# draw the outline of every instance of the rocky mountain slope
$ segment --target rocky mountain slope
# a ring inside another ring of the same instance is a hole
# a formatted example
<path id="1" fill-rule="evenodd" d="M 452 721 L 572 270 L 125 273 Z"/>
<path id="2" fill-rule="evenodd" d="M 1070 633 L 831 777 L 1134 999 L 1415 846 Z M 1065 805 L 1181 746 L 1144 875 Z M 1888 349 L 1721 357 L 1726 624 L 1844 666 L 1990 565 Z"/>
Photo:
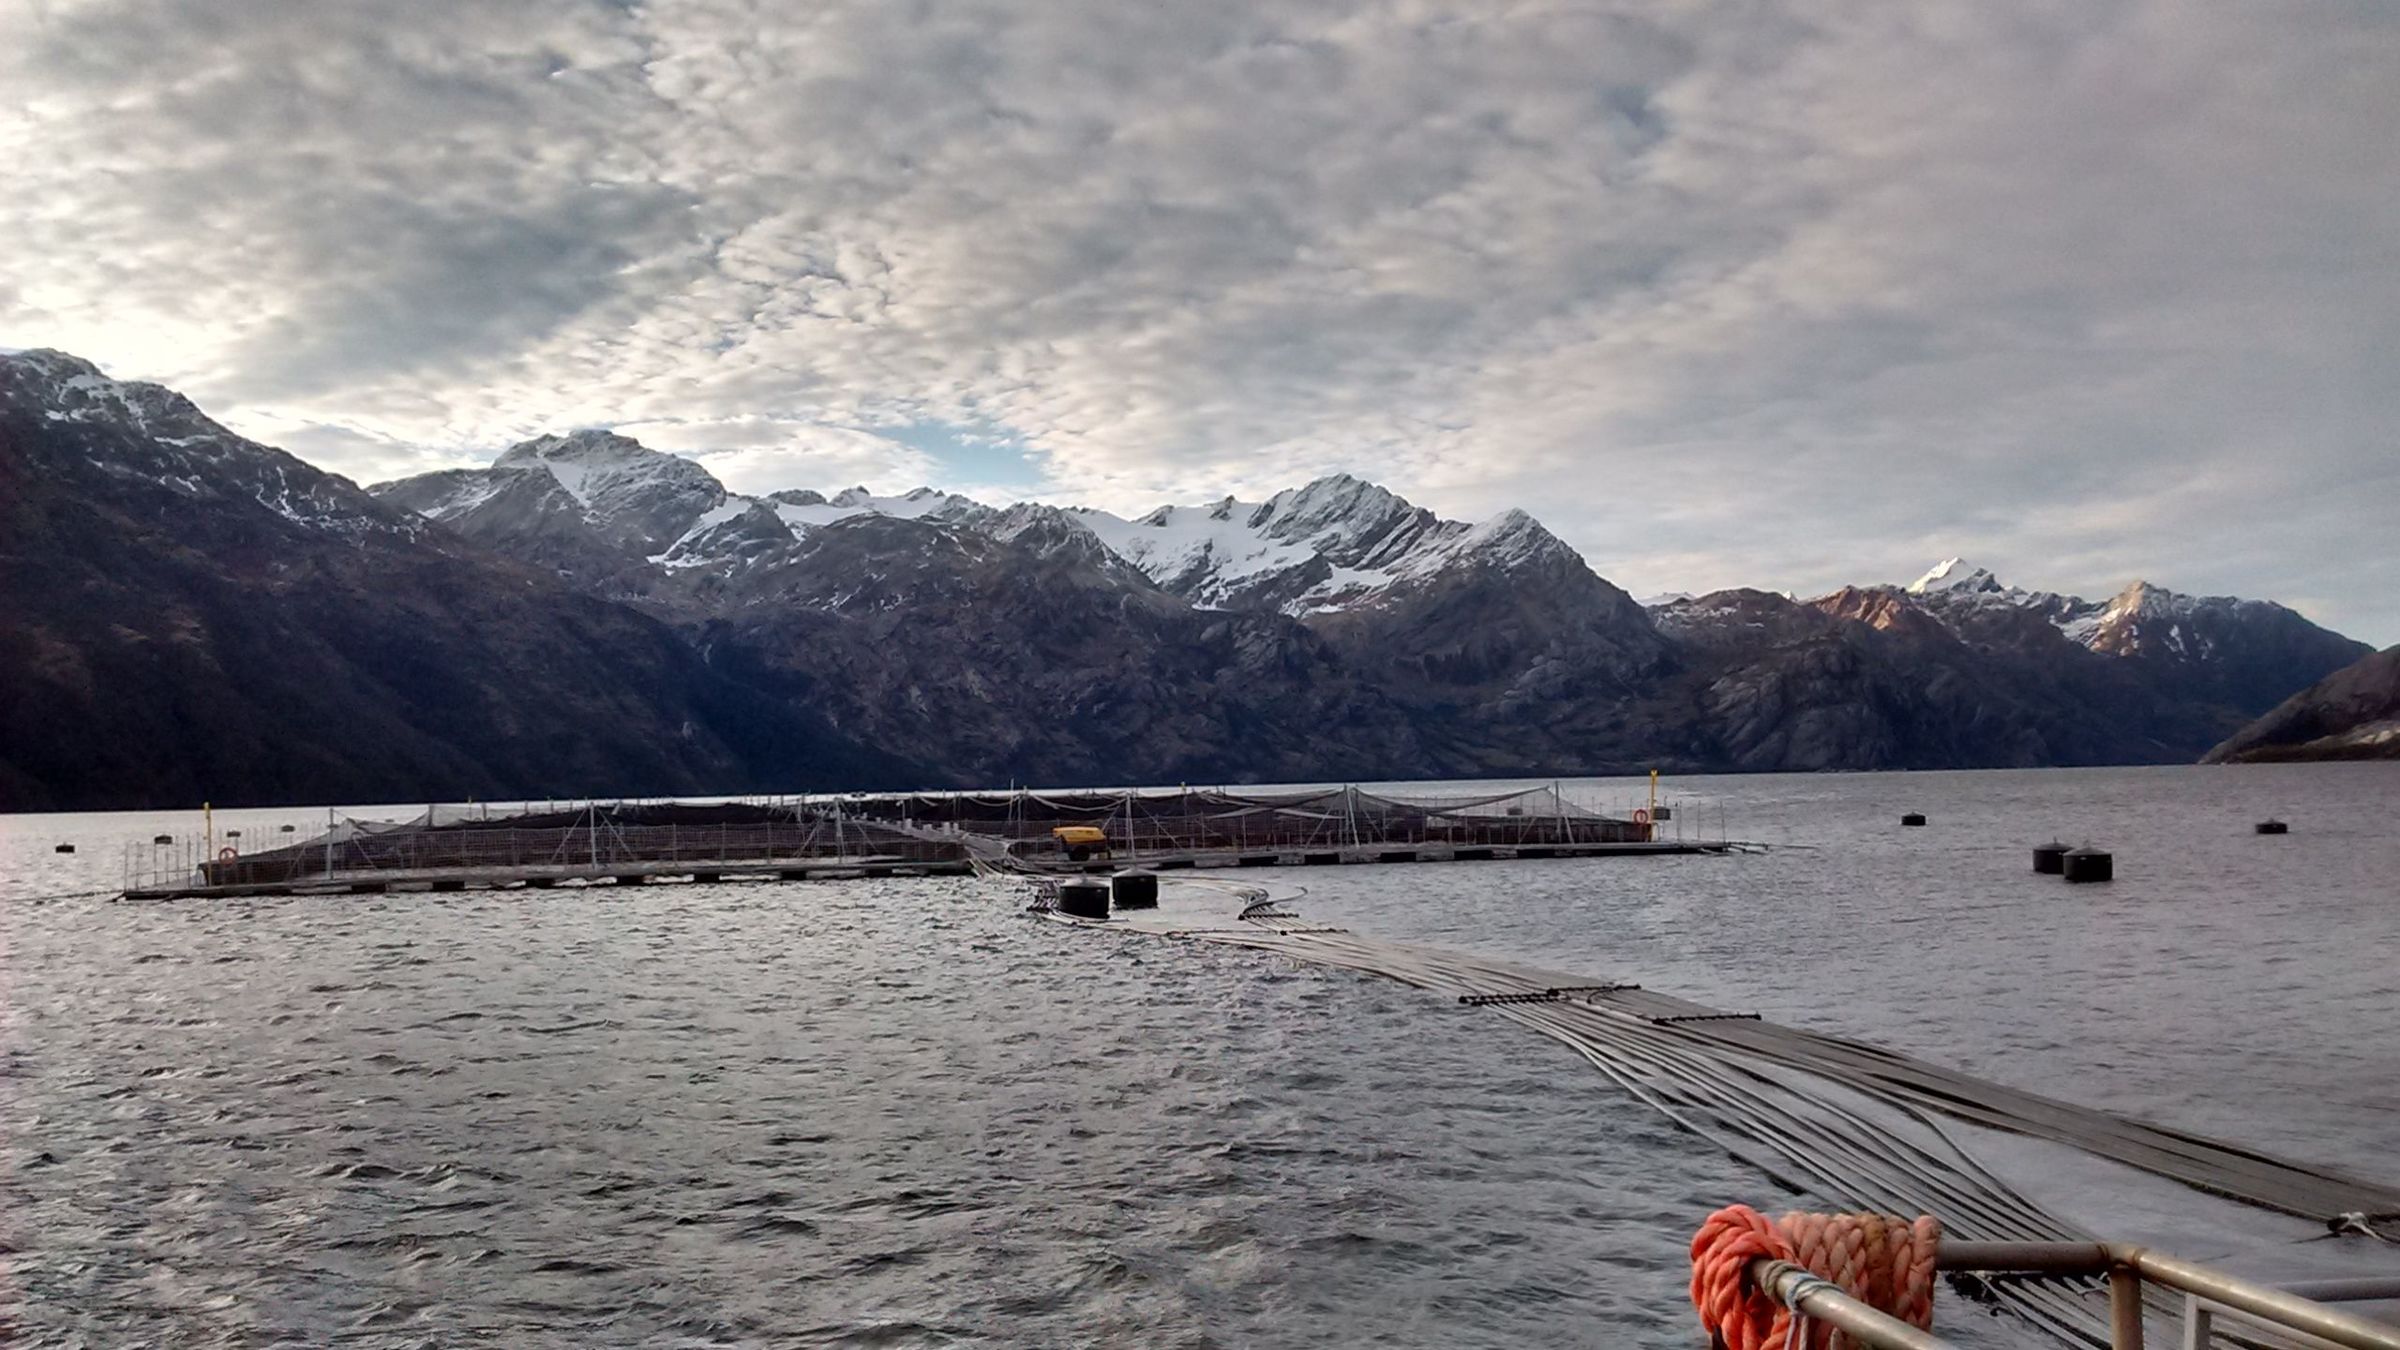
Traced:
<path id="1" fill-rule="evenodd" d="M 2137 579 L 2106 602 L 2003 586 L 1989 571 L 1952 558 L 1934 568 L 1906 589 L 1913 601 L 1965 640 L 2038 645 L 2044 624 L 2087 651 L 2152 664 L 2186 692 L 2234 709 L 2272 703 L 2289 689 L 2295 671 L 2319 667 L 2336 668 L 2369 650 L 2364 645 L 2316 626 L 2297 613 L 2273 602 L 2185 595 Z"/>
<path id="2" fill-rule="evenodd" d="M 774 563 L 706 586 L 715 603 L 692 626 L 696 642 L 778 676 L 807 681 L 815 703 L 852 735 L 943 766 L 945 779 L 958 783 L 1296 780 L 1377 776 L 1389 766 L 1434 764 L 1418 728 L 1389 697 L 1352 671 L 1325 640 L 1287 617 L 1199 610 L 1159 589 L 1106 553 L 1079 550 L 1035 529 L 1004 538 L 903 517 L 860 514 L 808 530 Z"/>
<path id="3" fill-rule="evenodd" d="M 2400 759 L 2400 646 L 2366 656 L 2288 699 L 2210 751 L 2203 762 L 2220 763 L 2351 759 Z"/>
<path id="4" fill-rule="evenodd" d="M 1847 767 L 1871 745 L 1884 764 L 1915 766 L 2186 762 L 2274 702 L 2274 691 L 2344 665 L 2368 649 L 2279 605 L 2220 597 L 2189 597 L 2138 582 L 2106 602 L 2008 587 L 1985 570 L 1951 559 L 1908 586 L 1850 587 L 1803 603 L 1843 625 L 1821 630 L 1781 609 L 1798 603 L 1747 591 L 1674 602 L 1652 611 L 1685 648 L 1713 652 L 1717 659 L 1707 697 L 1724 718 L 1723 750 L 1747 767 Z"/>
<path id="5" fill-rule="evenodd" d="M 609 558 L 584 572 L 597 586 L 815 680 L 845 719 L 977 774 L 1140 776 L 1174 778 L 1320 777 L 1350 772 L 1545 772 L 1560 762 L 1628 767 L 1646 763 L 1655 730 L 1634 713 L 1646 677 L 1668 672 L 1668 649 L 1645 612 L 1527 514 L 1513 510 L 1478 525 L 1442 520 L 1380 488 L 1340 475 L 1259 502 L 1164 508 L 1138 520 L 1027 503 L 999 509 L 927 488 L 896 497 L 786 492 L 763 498 L 680 496 L 656 489 L 622 506 L 586 505 L 583 556 Z M 533 563 L 556 559 L 548 528 L 493 513 L 491 503 L 533 498 L 507 486 L 522 446 L 488 470 L 404 480 L 373 491 Z M 585 432 L 567 440 L 594 464 L 568 473 L 665 483 L 667 471 L 637 467 L 658 454 Z M 685 524 L 639 571 L 623 565 L 621 510 Z M 1089 635 L 1103 646 L 1067 650 L 1061 597 L 1098 613 L 1143 618 Z M 1144 697 L 1115 703 L 1081 678 L 1130 663 L 1152 671 Z M 926 727 L 981 728 L 936 745 L 903 734 L 892 708 L 926 708 Z M 1139 734 L 1169 713 L 1207 718 L 1216 740 Z M 1075 710 L 1097 699 L 1118 711 L 1096 721 Z M 1231 641 L 1243 660 L 1228 666 L 1216 645 Z M 947 694 L 981 690 L 963 709 Z"/>
<path id="6" fill-rule="evenodd" d="M 1377 486 L 1339 475 L 1257 501 L 1164 508 L 1135 519 L 1028 502 L 999 508 L 940 491 L 732 494 L 697 464 L 597 430 L 545 437 L 508 449 L 489 468 L 424 475 L 364 491 L 223 431 L 166 390 L 110 382 L 86 364 L 49 352 L 0 361 L 0 458 L 11 528 L 0 573 L 9 724 L 0 784 L 8 802 L 115 802 L 722 790 L 872 783 L 1230 781 L 1598 773 L 1650 768 L 1825 769 L 2188 761 L 2282 698 L 2366 650 L 2278 606 L 2133 587 L 2109 602 L 2018 591 L 1955 561 L 1910 586 L 1858 586 L 1806 601 L 1746 590 L 1640 606 L 1523 511 L 1476 523 L 1444 520 Z"/>
<path id="7" fill-rule="evenodd" d="M 916 771 L 841 737 L 780 689 L 728 679 L 667 624 L 580 593 L 550 573 L 495 557 L 290 456 L 237 438 L 163 387 L 110 381 L 91 365 L 60 353 L 0 354 L 0 810 L 107 808 L 216 802 L 398 801 L 586 793 L 666 793 L 913 778 Z"/>
<path id="8" fill-rule="evenodd" d="M 997 508 L 925 487 L 899 497 L 791 492 L 755 500 L 679 486 L 686 469 L 620 438 L 580 432 L 543 457 L 569 482 L 593 478 L 652 485 L 620 506 L 585 504 L 595 550 L 628 533 L 618 513 L 639 513 L 652 554 L 638 583 L 618 566 L 612 592 L 811 676 L 854 724 L 901 735 L 884 708 L 922 706 L 981 729 L 948 748 L 902 737 L 910 752 L 995 769 L 984 748 L 1011 746 L 1009 765 L 1036 777 L 1160 765 L 1136 735 L 1096 753 L 1094 728 L 1067 735 L 1053 725 L 1058 675 L 1107 667 L 1111 652 L 1059 647 L 1056 594 L 1082 605 L 1239 616 L 1247 634 L 1375 708 L 1321 724 L 1353 739 L 1327 762 L 1383 762 L 1391 773 L 1511 773 L 1669 765 L 1795 769 L 2187 761 L 2285 692 L 2365 650 L 2271 603 L 2183 596 L 2138 582 L 2109 602 L 2019 590 L 1953 558 L 1910 585 L 1852 588 L 1802 604 L 1748 591 L 1643 609 L 1521 510 L 1478 523 L 1445 520 L 1378 486 L 1340 474 L 1260 500 L 1163 507 L 1139 518 L 1034 504 Z M 468 494 L 462 511 L 421 478 L 375 490 L 533 562 L 546 556 L 513 542 L 542 532 L 488 515 L 500 493 Z M 1257 736 L 1246 748 L 1164 737 L 1183 763 L 1276 776 L 1315 755 Z M 1249 699 L 1241 725 L 1272 727 L 1288 693 L 1247 681 L 1199 697 Z M 1168 669 L 1181 638 L 1162 631 L 1128 639 L 1130 653 Z M 859 639 L 861 598 L 908 621 Z M 984 689 L 970 709 L 950 709 L 938 689 Z M 483 474 L 498 481 L 529 458 L 520 446 Z M 837 542 L 874 520 L 878 550 Z M 968 660 L 1009 680 L 964 679 L 955 667 Z M 1006 598 L 982 587 L 1001 574 L 1019 579 Z M 928 574 L 930 559 L 980 560 Z"/>

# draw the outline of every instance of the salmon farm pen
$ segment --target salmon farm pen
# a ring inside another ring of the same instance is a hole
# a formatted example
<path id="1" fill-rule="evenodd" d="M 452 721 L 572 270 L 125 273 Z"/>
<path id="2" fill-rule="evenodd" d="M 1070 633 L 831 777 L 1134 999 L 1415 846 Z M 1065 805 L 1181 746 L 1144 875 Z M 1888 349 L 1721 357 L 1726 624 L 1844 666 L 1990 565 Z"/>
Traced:
<path id="1" fill-rule="evenodd" d="M 489 806 L 437 807 L 401 824 L 330 818 L 322 835 L 246 851 L 239 836 L 209 830 L 128 848 L 122 897 L 139 900 L 635 883 L 659 879 L 711 881 L 1020 873 L 1112 872 L 1131 864 L 1151 870 L 1727 852 L 1735 846 L 1720 837 L 1664 837 L 1643 808 L 1615 816 L 1554 787 L 1472 796 L 1403 796 L 1348 787 L 1281 792 L 1186 788 L 1053 792 L 858 794 L 719 803 L 597 802 L 496 813 Z"/>

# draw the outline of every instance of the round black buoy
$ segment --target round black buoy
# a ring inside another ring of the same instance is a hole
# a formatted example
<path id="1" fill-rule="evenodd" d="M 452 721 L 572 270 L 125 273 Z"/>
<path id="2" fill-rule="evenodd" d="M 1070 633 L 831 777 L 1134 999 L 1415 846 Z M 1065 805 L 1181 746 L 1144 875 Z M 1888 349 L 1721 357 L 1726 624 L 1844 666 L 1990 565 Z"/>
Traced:
<path id="1" fill-rule="evenodd" d="M 2065 880 L 2072 883 L 2105 882 L 2113 880 L 2113 854 L 2087 846 L 2066 851 L 2062 859 L 2062 872 Z"/>
<path id="2" fill-rule="evenodd" d="M 1903 815 L 1900 820 L 1901 825 L 1907 827 L 1922 827 L 1927 825 L 1927 817 L 1920 813 L 1911 812 Z"/>
<path id="3" fill-rule="evenodd" d="M 1109 882 L 1116 910 L 1156 909 L 1158 904 L 1159 879 L 1155 873 L 1135 871 L 1117 873 Z"/>
<path id="4" fill-rule="evenodd" d="M 61 854 L 74 854 L 76 851 L 76 845 L 69 843 L 61 843 L 54 846 L 54 853 Z"/>
<path id="5" fill-rule="evenodd" d="M 295 826 L 287 823 L 279 826 L 279 832 L 284 833 L 291 833 L 295 832 Z"/>
<path id="6" fill-rule="evenodd" d="M 2281 835 L 2288 834 L 2289 828 L 2287 823 L 2275 818 L 2270 818 L 2255 825 L 2255 832 L 2260 835 Z"/>
<path id="7" fill-rule="evenodd" d="M 1669 821 L 1673 819 L 1673 807 L 1663 804 L 1654 808 L 1651 819 L 1656 822 Z"/>
<path id="8" fill-rule="evenodd" d="M 166 845 L 174 843 L 171 835 L 162 834 L 153 836 L 153 845 Z"/>
<path id="9" fill-rule="evenodd" d="M 1107 882 L 1095 879 L 1073 879 L 1060 882 L 1056 894 L 1056 907 L 1060 912 L 1076 917 L 1091 919 L 1105 919 L 1108 913 L 1110 898 L 1110 888 Z"/>
<path id="10" fill-rule="evenodd" d="M 2033 869 L 2036 874 L 2058 875 L 2063 873 L 2064 867 L 2063 860 L 2070 847 L 2056 840 L 2033 849 Z"/>

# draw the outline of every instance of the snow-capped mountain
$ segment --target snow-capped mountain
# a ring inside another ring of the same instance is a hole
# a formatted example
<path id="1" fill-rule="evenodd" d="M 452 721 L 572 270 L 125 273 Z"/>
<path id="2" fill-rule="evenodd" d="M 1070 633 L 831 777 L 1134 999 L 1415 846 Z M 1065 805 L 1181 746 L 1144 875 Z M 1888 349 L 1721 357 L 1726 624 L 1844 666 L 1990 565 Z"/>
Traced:
<path id="1" fill-rule="evenodd" d="M 514 446 L 492 468 L 404 480 L 374 490 L 521 559 L 556 568 L 598 594 L 635 600 L 684 619 L 795 610 L 935 614 L 986 584 L 970 577 L 1045 562 L 1074 594 L 1150 592 L 1202 611 L 1289 617 L 1320 633 L 1348 661 L 1383 672 L 1395 695 L 1494 720 L 1541 708 L 1552 718 L 1616 721 L 1607 709 L 1678 670 L 1721 666 L 1794 659 L 1845 626 L 1888 634 L 1893 687 L 1935 662 L 1957 680 L 2023 689 L 1989 697 L 2012 709 L 2065 699 L 2111 710 L 2104 721 L 2059 734 L 2081 753 L 2146 756 L 2151 746 L 2197 749 L 2299 685 L 2347 662 L 2360 648 L 2276 605 L 2179 595 L 2138 583 L 2109 602 L 2018 588 L 1961 559 L 1946 559 L 1909 585 L 1853 587 L 1807 602 L 1668 597 L 1645 611 L 1522 510 L 1474 523 L 1444 519 L 1379 486 L 1341 474 L 1257 500 L 1166 506 L 1138 517 L 1030 502 L 997 508 L 928 487 L 897 495 L 789 490 L 757 498 L 728 493 L 696 463 L 606 433 L 584 432 Z M 2044 762 L 2049 741 L 1993 730 L 1981 751 L 1933 735 L 1931 712 L 1918 730 L 1865 738 L 1832 734 L 1821 716 L 1806 735 L 1758 731 L 1744 759 L 1761 767 L 1788 753 L 1796 767 L 1834 767 L 1864 743 L 1903 763 L 1909 746 L 1948 745 L 1933 759 L 1997 755 L 1982 762 Z M 1828 699 L 1869 696 L 1839 681 L 1823 686 Z M 2138 717 L 2145 697 L 2177 712 Z M 2025 713 L 1975 714 L 2006 728 Z M 1835 621 L 1828 631 L 1794 605 Z"/>
<path id="2" fill-rule="evenodd" d="M 934 784 L 1549 775 L 1647 768 L 1838 769 L 2185 761 L 2364 649 L 2274 604 L 2178 595 L 2139 582 L 2107 602 L 2022 590 L 1956 561 L 1909 585 L 1854 587 L 1808 602 L 1764 591 L 1724 592 L 1642 608 L 1522 511 L 1475 523 L 1445 520 L 1378 486 L 1338 476 L 1253 501 L 1163 508 L 1135 518 L 1029 502 L 998 508 L 942 491 L 731 494 L 699 464 L 599 430 L 525 441 L 485 468 L 426 475 L 368 491 L 222 429 L 169 390 L 113 381 L 72 356 L 0 353 L 0 529 L 0 665 L 0 803 L 106 804 L 113 784 L 153 784 L 121 806 L 200 796 L 400 798 L 585 791 L 736 790 L 891 781 Z"/>
<path id="3" fill-rule="evenodd" d="M 2204 662 L 2218 655 L 2219 634 L 2223 628 L 2299 617 L 2281 605 L 2226 596 L 2206 597 L 2181 594 L 2139 580 L 2061 629 L 2088 649 L 2112 655 L 2155 655 Z"/>
<path id="4" fill-rule="evenodd" d="M 2096 654 L 2188 668 L 2234 705 L 2271 702 L 2303 671 L 2334 669 L 2366 653 L 2367 647 L 2321 628 L 2294 611 L 2273 602 L 2183 594 L 2137 579 L 2105 602 L 2005 585 L 1990 570 L 1953 558 L 1938 564 L 1902 591 L 1908 600 L 1970 644 L 2025 644 L 2039 639 L 2039 628 L 2025 621 L 2035 618 L 2069 642 Z"/>
<path id="5" fill-rule="evenodd" d="M 1443 519 L 1380 487 L 1340 474 L 1257 501 L 1162 507 L 1138 518 L 1030 502 L 996 508 L 927 487 L 895 496 L 786 490 L 759 499 L 723 492 L 693 463 L 602 434 L 586 433 L 512 448 L 492 469 L 429 475 L 374 490 L 523 560 L 554 567 L 600 595 L 636 601 L 687 623 L 717 619 L 780 633 L 779 614 L 915 615 L 920 633 L 967 621 L 960 607 L 1042 616 L 1027 623 L 1058 627 L 1052 601 L 1006 590 L 1021 584 L 1122 613 L 1269 616 L 1315 631 L 1269 627 L 1252 632 L 1290 673 L 1314 667 L 1307 642 L 1324 642 L 1344 661 L 1377 672 L 1396 698 L 1458 715 L 1573 721 L 1581 708 L 1624 698 L 1635 681 L 1664 667 L 1667 646 L 1640 608 L 1523 510 L 1472 523 Z M 511 480 L 534 472 L 556 478 L 538 493 Z M 948 668 L 956 653 L 921 651 L 926 668 Z M 1524 759 L 1485 758 L 1494 771 Z M 985 714 L 982 704 L 951 719 Z"/>
<path id="6" fill-rule="evenodd" d="M 809 490 L 784 490 L 760 498 L 731 493 L 698 462 L 604 430 L 581 430 L 511 445 L 489 468 L 440 471 L 372 486 L 374 495 L 502 551 L 615 592 L 641 580 L 692 574 L 733 575 L 770 561 L 812 529 L 866 516 L 972 525 L 999 514 L 971 499 L 926 488 L 887 498 L 855 486 L 829 498 Z"/>
<path id="7" fill-rule="evenodd" d="M 798 531 L 867 514 L 902 519 L 969 524 L 979 523 L 995 514 L 992 509 L 962 495 L 921 487 L 896 496 L 878 496 L 862 486 L 851 487 L 826 498 L 807 490 L 777 492 L 771 496 L 784 520 Z"/>
<path id="8" fill-rule="evenodd" d="M 908 520 L 1083 553 L 1095 544 L 1167 591 L 1201 608 L 1315 615 L 1369 606 L 1460 568 L 1509 569 L 1578 557 L 1522 510 L 1511 510 L 1478 524 L 1443 519 L 1375 485 L 1340 474 L 1252 503 L 1229 498 L 1203 506 L 1165 506 L 1132 521 L 1101 510 L 1023 503 L 1001 509 L 928 487 L 888 497 L 855 486 L 829 497 L 810 490 L 783 490 L 758 499 L 728 492 L 696 462 L 602 431 L 580 431 L 514 445 L 488 469 L 446 471 L 376 485 L 376 495 L 531 561 L 622 582 L 629 569 L 725 577 L 767 564 L 810 531 L 869 516 Z"/>
<path id="9" fill-rule="evenodd" d="M 2008 591 L 1988 569 L 1970 564 L 1960 557 L 1952 557 L 1938 563 L 1905 588 L 1911 594 L 1922 595 L 1935 592 L 1958 594 L 2004 594 Z"/>
<path id="10" fill-rule="evenodd" d="M 1202 506 L 1165 506 L 1131 522 L 1099 510 L 1080 509 L 1071 513 L 1113 550 L 1169 591 L 1207 609 L 1273 610 L 1301 616 L 1355 608 L 1459 566 L 1509 567 L 1571 552 L 1529 515 L 1514 508 L 1480 524 L 1445 520 L 1374 484 L 1340 473 L 1250 504 L 1230 497 Z"/>
<path id="11" fill-rule="evenodd" d="M 2008 611 L 2035 614 L 2072 639 L 2077 637 L 2079 623 L 2100 608 L 2080 598 L 2047 591 L 2029 591 L 2002 583 L 1990 570 L 1953 556 L 1937 564 L 1903 590 L 1920 605 L 1955 628 L 1971 621 L 1976 616 Z"/>
<path id="12" fill-rule="evenodd" d="M 376 508 L 348 481 L 328 475 L 283 452 L 252 444 L 211 420 L 182 395 L 157 384 L 110 379 L 89 361 L 53 349 L 0 353 L 0 399 L 37 418 L 65 440 L 84 445 L 89 468 L 131 483 L 158 484 L 195 506 L 216 500 L 259 505 L 294 527 L 354 533 L 389 533 L 412 537 L 422 532 L 422 522 Z"/>
<path id="13" fill-rule="evenodd" d="M 520 473 L 546 473 L 605 538 L 648 556 L 658 556 L 727 504 L 728 493 L 713 476 L 691 459 L 652 451 L 635 440 L 604 431 L 587 430 L 532 439 L 509 448 L 486 473 L 499 481 Z"/>
<path id="14" fill-rule="evenodd" d="M 110 380 L 89 363 L 57 352 L 0 353 L 0 698 L 0 811 L 185 806 L 201 801 L 290 802 L 435 800 L 551 793 L 686 793 L 788 783 L 795 765 L 811 765 L 824 782 L 916 776 L 827 729 L 812 710 L 726 677 L 669 625 L 483 551 L 337 476 L 231 433 L 161 386 Z"/>

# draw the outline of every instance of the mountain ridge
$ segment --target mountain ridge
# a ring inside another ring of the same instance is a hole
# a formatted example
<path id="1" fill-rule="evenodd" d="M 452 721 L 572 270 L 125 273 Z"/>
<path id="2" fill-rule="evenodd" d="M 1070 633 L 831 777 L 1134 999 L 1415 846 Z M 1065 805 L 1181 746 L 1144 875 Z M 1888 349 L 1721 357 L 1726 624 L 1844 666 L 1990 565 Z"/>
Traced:
<path id="1" fill-rule="evenodd" d="M 786 696 L 728 678 L 664 623 L 482 550 L 287 454 L 243 440 L 155 386 L 121 385 L 55 352 L 0 357 L 0 810 L 110 809 L 215 802 L 407 801 L 581 793 L 690 793 L 761 788 L 789 779 L 912 781 L 921 772 L 843 738 Z"/>
<path id="2" fill-rule="evenodd" d="M 731 493 L 697 462 L 597 429 L 521 441 L 490 464 L 360 488 L 223 430 L 170 390 L 113 383 L 88 363 L 51 353 L 0 358 L 0 420 L 9 464 L 52 467 L 30 520 L 97 516 L 88 537 L 50 540 L 102 596 L 80 609 L 22 551 L 0 570 L 0 630 L 23 704 L 68 717 L 23 731 L 42 752 L 0 754 L 0 799 L 88 802 L 113 789 L 133 804 L 258 792 L 358 798 L 325 782 L 407 783 L 403 798 L 825 786 L 1303 780 L 2187 761 L 2365 649 L 2280 606 L 2133 586 L 2105 603 L 2016 589 L 1960 563 L 1916 584 L 1850 587 L 1812 600 L 1727 590 L 1645 608 L 1524 511 L 1449 521 L 1376 484 L 1338 474 L 1267 497 L 1161 508 L 1136 518 L 1032 502 L 996 507 L 939 490 Z M 125 710 L 109 734 L 209 683 L 239 690 L 256 683 L 302 710 L 310 775 L 280 774 L 249 748 L 277 744 L 273 718 L 235 699 L 158 741 L 172 773 L 139 771 L 121 754 L 78 767 L 67 726 L 97 706 Z M 218 673 L 124 660 L 110 627 L 149 634 L 178 607 Z M 148 595 L 105 584 L 110 568 L 153 574 Z"/>
<path id="3" fill-rule="evenodd" d="M 2400 759 L 2400 645 L 2365 656 L 2293 695 L 2207 752 L 2202 763 L 2292 762 L 2326 760 Z"/>
<path id="4" fill-rule="evenodd" d="M 1354 667 L 1376 669 L 1378 684 L 1419 723 L 1469 723 L 1532 750 L 1524 757 L 1495 756 L 1463 730 L 1448 739 L 1460 764 L 1536 769 L 1559 758 L 1624 764 L 1674 745 L 1693 762 L 1813 768 L 1884 764 L 2099 762 L 2190 759 L 2288 691 L 2291 680 L 2332 670 L 2366 649 L 2274 603 L 2187 595 L 2137 581 L 2106 601 L 2008 586 L 1989 570 L 1948 558 L 1908 585 L 1850 586 L 1802 603 L 1893 636 L 1835 661 L 1811 639 L 1714 673 L 1705 691 L 1662 689 L 1699 679 L 1719 652 L 1695 633 L 1711 611 L 1687 597 L 1651 608 L 1633 601 L 1530 515 L 1514 508 L 1481 522 L 1446 520 L 1382 486 L 1338 473 L 1265 498 L 1161 506 L 1139 516 L 1029 502 L 998 508 L 928 486 L 888 498 L 855 487 L 829 497 L 806 489 L 772 494 L 785 523 L 804 531 L 865 515 L 884 515 L 1073 553 L 1138 587 L 1135 575 L 1200 610 L 1279 615 L 1305 624 Z M 706 536 L 725 525 L 705 520 L 664 562 L 703 575 L 778 567 L 774 528 L 753 511 L 728 550 Z M 1869 751 L 1845 750 L 1832 732 L 1754 735 L 1754 722 L 1763 715 L 1805 717 L 1818 727 L 1907 721 L 1916 731 L 1865 736 Z M 1537 725 L 1540 709 L 1580 729 L 1563 737 Z M 1905 685 L 1931 668 L 1943 675 L 1923 697 Z M 1776 661 L 1801 667 L 1796 683 L 1769 677 Z M 1775 693 L 1742 689 L 1744 680 L 1769 680 Z"/>
<path id="5" fill-rule="evenodd" d="M 449 484 L 537 464 L 574 464 L 565 447 L 598 445 L 672 464 L 707 485 L 690 493 L 684 529 L 716 528 L 706 512 L 737 502 L 767 504 L 795 531 L 862 514 L 880 514 L 988 529 L 1036 519 L 1078 526 L 1167 589 L 1204 608 L 1258 608 L 1268 603 L 1298 615 L 1371 599 L 1392 582 L 1433 571 L 1444 554 L 1499 538 L 1523 539 L 1526 550 L 1572 549 L 1530 514 L 1513 506 L 1480 523 L 1444 519 L 1379 485 L 1339 472 L 1250 503 L 1229 496 L 1210 503 L 1163 505 L 1132 519 L 1092 507 L 1020 502 L 998 507 L 927 485 L 887 497 L 857 485 L 828 496 L 812 489 L 784 489 L 750 498 L 726 490 L 698 462 L 607 432 L 589 430 L 537 438 L 508 447 L 487 470 L 453 469 L 370 485 L 367 491 L 395 499 L 436 521 L 451 522 L 489 493 L 462 493 L 463 504 L 445 501 L 418 485 Z M 2271 601 L 2188 595 L 2137 578 L 2106 601 L 2008 586 L 1989 570 L 1952 556 L 1908 584 L 1854 583 L 1848 590 L 1897 590 L 1947 623 L 1968 607 L 2042 612 L 2068 637 L 2094 650 L 2137 651 L 2142 644 L 2125 630 L 2135 619 L 2208 606 L 2249 606 L 2301 615 Z M 688 567 L 707 555 L 686 536 L 670 543 Z M 1677 591 L 1649 602 L 1653 608 L 1696 598 Z"/>

